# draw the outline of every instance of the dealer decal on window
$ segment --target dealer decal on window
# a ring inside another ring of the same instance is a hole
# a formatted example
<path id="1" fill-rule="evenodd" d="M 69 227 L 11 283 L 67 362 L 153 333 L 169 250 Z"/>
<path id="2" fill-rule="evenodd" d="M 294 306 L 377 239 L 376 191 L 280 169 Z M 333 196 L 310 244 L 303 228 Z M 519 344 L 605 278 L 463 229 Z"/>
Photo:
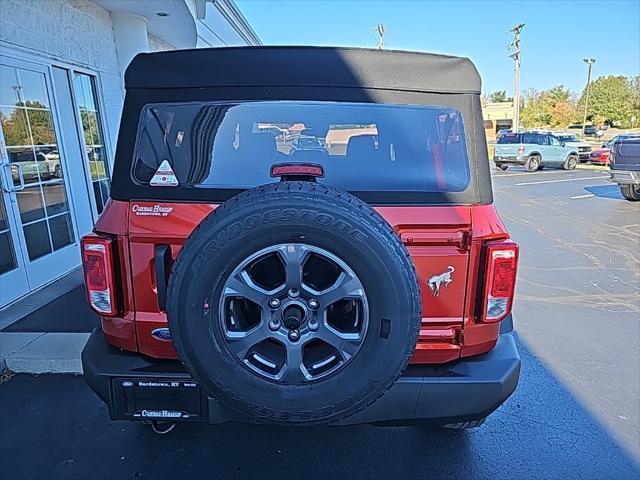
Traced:
<path id="1" fill-rule="evenodd" d="M 150 182 L 150 186 L 178 186 L 178 181 L 168 161 L 164 159 L 161 164 L 156 171 Z"/>

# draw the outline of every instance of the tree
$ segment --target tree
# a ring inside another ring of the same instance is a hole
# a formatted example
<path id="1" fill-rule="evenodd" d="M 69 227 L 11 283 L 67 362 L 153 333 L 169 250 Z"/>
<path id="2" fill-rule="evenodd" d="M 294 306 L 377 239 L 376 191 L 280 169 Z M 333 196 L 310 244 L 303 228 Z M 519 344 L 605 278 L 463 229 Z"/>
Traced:
<path id="1" fill-rule="evenodd" d="M 565 127 L 576 120 L 577 112 L 574 97 L 571 91 L 562 85 L 557 85 L 548 90 L 543 93 L 543 108 L 547 114 L 549 125 L 556 127 Z"/>
<path id="2" fill-rule="evenodd" d="M 631 123 L 631 119 L 633 115 L 634 109 L 633 79 L 622 76 L 601 76 L 591 82 L 587 116 L 591 118 L 598 116 L 604 117 L 605 122 L 618 124 L 623 127 L 628 127 Z M 579 104 L 583 109 L 586 95 L 586 87 L 582 93 Z"/>
<path id="3" fill-rule="evenodd" d="M 544 92 L 547 104 L 552 107 L 561 102 L 568 102 L 571 100 L 572 94 L 570 90 L 566 88 L 562 85 L 557 85 L 548 90 Z"/>
<path id="4" fill-rule="evenodd" d="M 545 127 L 549 126 L 558 127 L 565 127 L 577 120 L 578 113 L 574 96 L 570 90 L 561 85 L 557 85 L 548 90 L 542 91 L 538 91 L 531 89 L 526 92 L 524 96 L 523 107 L 521 111 L 521 123 L 526 127 Z"/>
<path id="5" fill-rule="evenodd" d="M 630 121 L 631 125 L 629 126 L 633 127 L 637 126 L 640 121 L 640 74 L 631 78 L 630 79 L 630 84 L 632 100 L 632 115 Z"/>
<path id="6" fill-rule="evenodd" d="M 6 145 L 10 146 L 21 145 L 51 145 L 56 143 L 50 112 L 45 105 L 34 101 L 29 101 L 25 102 L 16 102 L 16 109 L 8 109 L 10 114 L 0 113 L 0 120 L 2 123 Z M 28 110 L 20 107 L 30 107 Z"/>
<path id="7" fill-rule="evenodd" d="M 550 116 L 545 110 L 544 105 L 544 92 L 540 92 L 534 89 L 529 89 L 523 94 L 522 105 L 520 115 L 520 123 L 527 128 L 546 126 L 549 124 Z"/>
<path id="8" fill-rule="evenodd" d="M 507 97 L 506 90 L 497 90 L 495 91 L 490 93 L 488 97 L 489 101 L 493 103 L 504 102 L 509 102 L 513 101 L 513 97 Z"/>
<path id="9" fill-rule="evenodd" d="M 569 101 L 562 101 L 557 103 L 551 108 L 550 115 L 550 125 L 553 127 L 566 127 L 577 120 L 579 113 L 574 102 Z"/>

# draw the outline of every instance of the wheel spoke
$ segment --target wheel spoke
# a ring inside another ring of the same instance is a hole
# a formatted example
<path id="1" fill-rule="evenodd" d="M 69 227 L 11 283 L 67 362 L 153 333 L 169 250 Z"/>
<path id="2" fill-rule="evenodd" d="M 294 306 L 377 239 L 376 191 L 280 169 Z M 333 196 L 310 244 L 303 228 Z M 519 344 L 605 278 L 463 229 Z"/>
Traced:
<path id="1" fill-rule="evenodd" d="M 259 287 L 252 281 L 247 272 L 244 270 L 232 276 L 228 279 L 223 292 L 223 297 L 243 297 L 261 306 L 261 307 L 265 305 L 271 293 Z"/>
<path id="2" fill-rule="evenodd" d="M 287 357 L 285 363 L 277 376 L 279 380 L 289 384 L 295 384 L 305 382 L 308 378 L 308 374 L 303 364 L 302 351 L 302 347 L 300 343 L 287 345 Z"/>
<path id="3" fill-rule="evenodd" d="M 362 339 L 360 333 L 339 333 L 326 325 L 317 333 L 317 338 L 318 338 L 331 346 L 339 352 L 345 361 L 351 358 L 358 351 Z"/>
<path id="4" fill-rule="evenodd" d="M 285 283 L 287 288 L 293 288 L 300 289 L 302 282 L 302 271 L 304 262 L 308 252 L 307 248 L 301 245 L 288 244 L 280 247 L 279 252 L 285 267 Z"/>
<path id="5" fill-rule="evenodd" d="M 330 287 L 322 292 L 318 292 L 318 296 L 324 308 L 325 308 L 338 301 L 344 299 L 351 299 L 355 298 L 362 299 L 364 296 L 362 286 L 358 280 L 346 272 L 342 272 L 334 284 Z"/>
<path id="6" fill-rule="evenodd" d="M 225 332 L 229 349 L 236 355 L 242 359 L 245 358 L 249 349 L 258 343 L 270 337 L 271 333 L 266 327 L 264 321 L 259 326 L 247 332 Z"/>

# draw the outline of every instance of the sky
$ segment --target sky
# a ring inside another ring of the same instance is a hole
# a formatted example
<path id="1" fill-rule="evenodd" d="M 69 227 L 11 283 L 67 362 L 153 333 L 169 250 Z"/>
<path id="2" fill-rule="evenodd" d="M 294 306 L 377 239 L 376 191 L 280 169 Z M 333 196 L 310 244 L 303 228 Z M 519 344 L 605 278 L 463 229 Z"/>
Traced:
<path id="1" fill-rule="evenodd" d="M 265 45 L 312 45 L 377 47 L 377 37 L 373 29 L 379 23 L 386 25 L 385 48 L 421 51 L 469 57 L 476 64 L 483 81 L 483 93 L 506 89 L 510 96 L 513 90 L 513 62 L 508 56 L 508 46 L 513 36 L 508 31 L 518 23 L 525 23 L 521 38 L 522 59 L 521 74 L 521 89 L 545 89 L 561 84 L 579 93 L 586 85 L 587 65 L 581 60 L 585 57 L 597 58 L 592 73 L 594 78 L 603 75 L 640 75 L 640 0 L 473 1 L 451 0 L 376 1 L 364 0 L 235 0 Z"/>

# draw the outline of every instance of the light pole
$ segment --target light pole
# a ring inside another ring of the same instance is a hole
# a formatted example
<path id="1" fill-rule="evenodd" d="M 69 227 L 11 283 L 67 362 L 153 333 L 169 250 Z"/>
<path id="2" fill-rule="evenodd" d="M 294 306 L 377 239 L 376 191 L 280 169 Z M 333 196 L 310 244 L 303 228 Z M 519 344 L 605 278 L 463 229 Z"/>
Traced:
<path id="1" fill-rule="evenodd" d="M 384 49 L 384 35 L 386 31 L 386 28 L 384 24 L 380 23 L 375 27 L 375 31 L 378 35 L 379 39 L 378 44 L 378 49 L 380 50 Z"/>
<path id="2" fill-rule="evenodd" d="M 518 132 L 519 128 L 520 94 L 520 34 L 525 24 L 518 24 L 510 31 L 514 33 L 514 39 L 509 47 L 512 51 L 508 56 L 514 60 L 514 99 L 513 126 L 512 128 L 514 132 Z"/>
<path id="3" fill-rule="evenodd" d="M 590 89 L 590 82 L 592 66 L 597 60 L 594 58 L 583 58 L 583 62 L 587 63 L 588 67 L 588 76 L 586 88 L 585 104 L 584 109 L 583 123 L 582 131 L 583 139 L 585 136 L 585 132 L 587 113 L 589 97 Z"/>

